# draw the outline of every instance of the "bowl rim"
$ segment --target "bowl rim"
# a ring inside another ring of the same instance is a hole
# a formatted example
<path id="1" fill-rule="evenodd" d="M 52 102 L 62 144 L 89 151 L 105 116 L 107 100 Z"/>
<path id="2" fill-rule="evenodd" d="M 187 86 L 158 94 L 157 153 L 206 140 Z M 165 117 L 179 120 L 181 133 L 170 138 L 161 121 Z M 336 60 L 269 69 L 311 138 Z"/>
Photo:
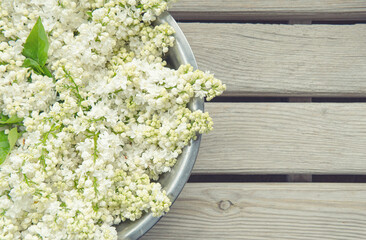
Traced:
<path id="1" fill-rule="evenodd" d="M 189 145 L 184 148 L 182 153 L 178 158 L 177 162 L 170 172 L 161 175 L 159 181 L 173 204 L 179 195 L 190 176 L 198 154 L 201 139 L 201 135 L 199 133 L 196 140 L 191 140 Z M 174 28 L 175 32 L 173 35 L 175 39 L 175 43 L 166 55 L 167 61 L 172 67 L 177 68 L 183 64 L 190 64 L 196 71 L 197 67 L 197 64 L 191 48 L 183 32 L 169 12 L 166 11 L 160 15 L 154 23 L 154 25 L 167 23 Z M 116 227 L 118 235 L 118 239 L 137 239 L 141 237 L 151 229 L 162 217 L 153 217 L 151 212 L 144 214 L 141 218 L 133 222 L 131 221 L 127 221 L 120 224 Z M 188 103 L 188 108 L 192 111 L 200 110 L 204 112 L 204 100 L 201 98 L 194 98 Z"/>

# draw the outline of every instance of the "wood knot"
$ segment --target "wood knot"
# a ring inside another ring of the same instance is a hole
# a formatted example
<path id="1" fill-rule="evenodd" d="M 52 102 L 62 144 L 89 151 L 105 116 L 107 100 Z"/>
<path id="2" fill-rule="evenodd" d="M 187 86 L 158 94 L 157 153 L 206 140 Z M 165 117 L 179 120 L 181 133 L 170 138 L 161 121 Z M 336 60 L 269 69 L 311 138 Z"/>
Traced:
<path id="1" fill-rule="evenodd" d="M 226 210 L 230 208 L 233 204 L 230 200 L 223 200 L 218 203 L 218 207 L 222 210 Z"/>

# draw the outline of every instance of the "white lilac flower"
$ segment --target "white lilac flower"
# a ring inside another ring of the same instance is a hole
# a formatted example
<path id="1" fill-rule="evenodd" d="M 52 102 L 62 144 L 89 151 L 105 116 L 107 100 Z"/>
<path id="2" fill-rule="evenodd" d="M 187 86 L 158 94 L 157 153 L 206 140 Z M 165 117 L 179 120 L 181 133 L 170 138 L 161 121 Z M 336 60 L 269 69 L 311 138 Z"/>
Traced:
<path id="1" fill-rule="evenodd" d="M 162 57 L 174 43 L 173 28 L 166 24 L 150 25 L 166 9 L 171 0 L 48 0 L 1 0 L 0 8 L 0 114 L 24 118 L 22 130 L 24 132 L 6 160 L 0 167 L 0 239 L 118 239 L 114 225 L 126 220 L 134 221 L 150 210 L 154 216 L 160 216 L 169 210 L 171 202 L 159 183 L 151 180 L 158 180 L 160 174 L 170 171 L 182 150 L 197 133 L 204 133 L 212 130 L 212 120 L 207 113 L 189 110 L 186 105 L 194 97 L 205 97 L 209 100 L 223 92 L 226 87 L 212 75 L 194 70 L 190 65 L 181 66 L 178 70 L 166 68 Z M 22 66 L 25 58 L 22 54 L 23 46 L 38 17 L 42 19 L 50 44 L 47 65 L 54 77 L 42 76 Z"/>

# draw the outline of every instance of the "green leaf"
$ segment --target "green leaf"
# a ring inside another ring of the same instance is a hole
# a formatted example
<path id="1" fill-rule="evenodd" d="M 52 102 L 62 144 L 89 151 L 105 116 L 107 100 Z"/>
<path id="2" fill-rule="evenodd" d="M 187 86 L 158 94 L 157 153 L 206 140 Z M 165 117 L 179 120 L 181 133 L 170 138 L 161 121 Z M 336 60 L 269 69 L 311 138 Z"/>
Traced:
<path id="1" fill-rule="evenodd" d="M 39 75 L 46 76 L 53 78 L 52 74 L 51 73 L 47 68 L 46 66 L 41 67 L 37 62 L 32 59 L 28 58 L 26 59 L 25 59 L 22 66 L 24 67 L 28 67 L 32 68 L 35 73 Z"/>
<path id="2" fill-rule="evenodd" d="M 47 66 L 43 66 L 42 69 L 44 73 L 44 75 L 49 76 L 47 77 L 53 78 L 52 74 L 51 73 L 46 67 Z"/>
<path id="3" fill-rule="evenodd" d="M 16 142 L 22 134 L 18 132 L 17 127 L 15 127 L 11 129 L 8 134 L 5 134 L 5 131 L 0 132 L 0 165 L 4 163 L 10 152 L 13 148 L 15 146 Z"/>
<path id="4" fill-rule="evenodd" d="M 88 21 L 92 20 L 92 11 L 87 11 L 86 13 L 88 16 Z"/>
<path id="5" fill-rule="evenodd" d="M 16 116 L 11 116 L 10 118 L 4 115 L 0 115 L 1 116 L 0 123 L 1 124 L 12 124 L 19 123 L 23 121 L 23 118 L 20 118 Z"/>
<path id="6" fill-rule="evenodd" d="M 24 50 L 23 48 L 22 54 L 26 57 L 32 59 L 37 62 L 38 62 L 41 67 L 43 67 L 48 59 L 48 55 L 49 43 L 47 38 L 47 34 L 41 21 L 41 20 L 40 16 L 37 21 L 27 39 L 24 45 Z"/>
<path id="7" fill-rule="evenodd" d="M 18 133 L 17 127 L 12 128 L 9 132 L 8 136 L 8 140 L 10 148 L 10 152 L 14 146 L 15 146 L 16 142 L 19 138 L 21 135 L 21 133 Z"/>
<path id="8" fill-rule="evenodd" d="M 4 131 L 0 132 L 0 165 L 5 161 L 10 151 L 10 145 L 8 140 L 8 136 L 6 135 Z"/>
<path id="9" fill-rule="evenodd" d="M 23 49 L 22 53 L 26 58 L 23 63 L 23 67 L 28 67 L 32 68 L 34 72 L 40 75 L 47 76 L 52 78 L 53 77 L 51 73 L 45 65 L 48 58 L 48 54 L 49 44 L 47 37 L 47 33 L 46 33 L 40 18 L 38 19 L 27 39 L 24 45 L 24 49 Z"/>
<path id="10" fill-rule="evenodd" d="M 24 61 L 22 66 L 25 67 L 31 67 L 34 71 L 36 73 L 40 75 L 45 75 L 43 68 L 39 65 L 39 63 L 34 60 L 30 58 L 26 58 Z"/>
<path id="11" fill-rule="evenodd" d="M 0 113 L 0 121 L 6 121 L 10 118 L 6 115 L 2 115 L 4 114 Z"/>

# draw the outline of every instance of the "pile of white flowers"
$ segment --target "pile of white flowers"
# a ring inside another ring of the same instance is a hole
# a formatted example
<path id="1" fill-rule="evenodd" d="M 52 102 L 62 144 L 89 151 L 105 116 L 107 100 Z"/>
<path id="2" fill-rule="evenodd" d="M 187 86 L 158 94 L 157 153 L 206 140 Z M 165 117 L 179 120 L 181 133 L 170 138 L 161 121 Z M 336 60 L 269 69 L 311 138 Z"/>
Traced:
<path id="1" fill-rule="evenodd" d="M 211 75 L 198 71 L 187 65 L 174 70 L 165 67 L 163 56 L 174 43 L 173 28 L 166 24 L 154 26 L 150 23 L 167 8 L 170 1 L 156 0 L 16 0 L 0 0 L 0 113 L 4 116 L 14 116 L 25 119 L 17 128 L 22 134 L 0 168 L 0 239 L 118 239 L 114 225 L 126 220 L 137 220 L 145 212 L 151 211 L 154 216 L 160 216 L 169 210 L 171 202 L 159 183 L 150 180 L 157 180 L 160 174 L 170 171 L 182 150 L 197 133 L 205 133 L 212 129 L 212 120 L 206 112 L 188 110 L 187 103 L 194 97 L 207 97 L 208 100 L 222 93 L 226 87 Z M 53 77 L 35 73 L 31 68 L 22 66 L 25 58 L 22 53 L 26 41 L 39 16 L 48 35 L 49 46 L 47 65 Z M 8 134 L 10 128 L 0 126 L 0 130 Z"/>

